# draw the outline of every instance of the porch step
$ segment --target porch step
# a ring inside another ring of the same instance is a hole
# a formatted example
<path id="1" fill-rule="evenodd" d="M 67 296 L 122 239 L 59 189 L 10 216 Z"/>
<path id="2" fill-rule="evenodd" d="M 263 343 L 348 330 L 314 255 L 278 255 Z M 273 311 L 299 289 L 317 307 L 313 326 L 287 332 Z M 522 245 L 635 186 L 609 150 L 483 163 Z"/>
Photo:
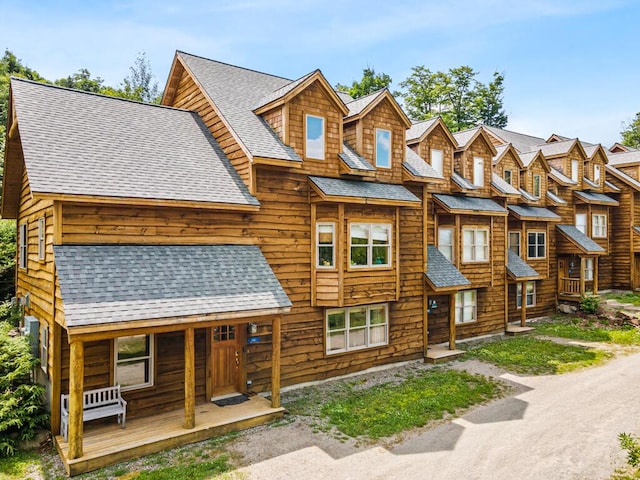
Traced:
<path id="1" fill-rule="evenodd" d="M 453 360 L 459 357 L 467 352 L 455 349 L 451 350 L 446 347 L 441 347 L 438 346 L 434 347 L 428 347 L 427 354 L 425 358 L 425 362 L 435 364 Z"/>
<path id="2" fill-rule="evenodd" d="M 513 325 L 508 325 L 506 329 L 506 335 L 513 336 L 517 336 L 529 333 L 534 330 L 535 330 L 534 327 L 525 327 Z"/>

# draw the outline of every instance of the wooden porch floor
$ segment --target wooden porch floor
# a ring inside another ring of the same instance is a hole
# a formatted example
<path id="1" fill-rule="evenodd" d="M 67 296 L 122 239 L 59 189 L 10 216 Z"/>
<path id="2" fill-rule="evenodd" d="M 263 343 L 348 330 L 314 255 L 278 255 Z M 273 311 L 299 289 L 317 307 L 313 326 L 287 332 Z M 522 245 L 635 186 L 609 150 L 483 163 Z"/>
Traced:
<path id="1" fill-rule="evenodd" d="M 109 465 L 160 451 L 165 449 L 200 441 L 216 436 L 266 423 L 283 416 L 284 408 L 272 408 L 269 400 L 257 395 L 242 404 L 220 407 L 210 403 L 196 405 L 196 426 L 192 429 L 183 429 L 184 413 L 183 409 L 142 418 L 127 419 L 126 429 L 121 429 L 117 423 L 95 426 L 84 425 L 83 457 L 72 460 L 68 459 L 68 443 L 59 435 L 55 437 L 55 444 L 68 474 L 72 476 L 101 468 Z"/>
<path id="2" fill-rule="evenodd" d="M 457 358 L 465 353 L 465 351 L 456 349 L 452 350 L 447 347 L 449 346 L 435 345 L 433 346 L 429 346 L 427 350 L 427 354 L 425 360 L 426 362 L 435 364 L 453 360 Z"/>

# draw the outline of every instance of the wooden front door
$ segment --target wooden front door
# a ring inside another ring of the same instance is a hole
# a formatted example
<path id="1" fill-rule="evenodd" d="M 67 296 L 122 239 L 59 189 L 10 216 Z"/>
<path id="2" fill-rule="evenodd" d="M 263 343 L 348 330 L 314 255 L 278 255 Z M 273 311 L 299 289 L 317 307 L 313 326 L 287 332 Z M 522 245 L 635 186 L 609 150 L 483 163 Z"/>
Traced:
<path id="1" fill-rule="evenodd" d="M 242 363 L 241 330 L 241 326 L 237 325 L 220 325 L 212 328 L 211 350 L 212 396 L 217 396 L 241 391 L 240 379 L 243 366 Z"/>

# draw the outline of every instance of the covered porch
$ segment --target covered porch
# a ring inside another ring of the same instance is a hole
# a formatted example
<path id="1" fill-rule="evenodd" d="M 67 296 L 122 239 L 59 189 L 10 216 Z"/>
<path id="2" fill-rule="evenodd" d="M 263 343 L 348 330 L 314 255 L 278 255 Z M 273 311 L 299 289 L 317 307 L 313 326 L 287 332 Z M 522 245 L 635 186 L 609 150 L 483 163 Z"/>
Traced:
<path id="1" fill-rule="evenodd" d="M 556 225 L 559 233 L 557 243 L 558 271 L 558 299 L 573 302 L 579 301 L 581 297 L 589 294 L 598 295 L 598 260 L 600 255 L 606 254 L 606 250 L 583 232 L 573 225 Z"/>

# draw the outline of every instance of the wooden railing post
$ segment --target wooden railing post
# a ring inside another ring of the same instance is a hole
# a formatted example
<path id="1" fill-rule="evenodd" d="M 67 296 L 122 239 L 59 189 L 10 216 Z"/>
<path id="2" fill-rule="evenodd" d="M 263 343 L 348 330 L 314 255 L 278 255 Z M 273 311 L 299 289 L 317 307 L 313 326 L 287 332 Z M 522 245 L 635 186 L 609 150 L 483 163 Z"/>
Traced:
<path id="1" fill-rule="evenodd" d="M 527 282 L 521 282 L 521 293 L 522 291 L 521 300 L 521 322 L 520 322 L 522 327 L 526 327 L 526 307 L 527 299 L 526 286 Z"/>
<path id="2" fill-rule="evenodd" d="M 69 444 L 68 457 L 70 460 L 82 457 L 83 453 L 83 445 L 82 441 L 83 431 L 83 392 L 84 370 L 84 344 L 80 341 L 72 341 L 70 345 L 70 361 L 69 384 L 69 411 L 68 438 Z"/>
<path id="3" fill-rule="evenodd" d="M 455 307 L 456 309 L 455 301 L 456 295 L 457 294 L 453 293 L 449 295 L 449 350 L 455 350 L 456 333 L 455 314 Z"/>
<path id="4" fill-rule="evenodd" d="M 188 328 L 185 330 L 184 343 L 184 386 L 185 392 L 184 408 L 185 412 L 184 429 L 191 429 L 195 427 L 195 357 L 194 334 L 194 328 Z"/>
<path id="5" fill-rule="evenodd" d="M 280 358 L 281 336 L 281 316 L 279 315 L 273 319 L 272 328 L 272 361 L 271 384 L 271 404 L 272 408 L 276 408 L 280 407 Z"/>

